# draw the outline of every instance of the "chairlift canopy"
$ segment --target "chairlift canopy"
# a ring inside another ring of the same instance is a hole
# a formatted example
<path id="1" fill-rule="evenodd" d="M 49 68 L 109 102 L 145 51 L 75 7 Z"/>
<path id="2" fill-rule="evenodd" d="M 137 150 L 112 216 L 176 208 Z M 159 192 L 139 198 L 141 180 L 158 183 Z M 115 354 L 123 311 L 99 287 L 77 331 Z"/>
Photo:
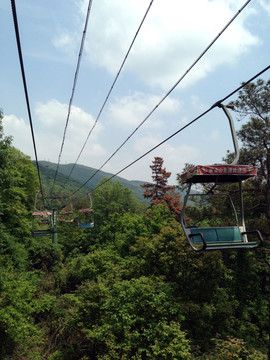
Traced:
<path id="1" fill-rule="evenodd" d="M 50 211 L 36 211 L 32 212 L 32 215 L 35 216 L 51 216 L 52 214 L 52 212 Z"/>
<path id="2" fill-rule="evenodd" d="M 92 213 L 95 211 L 93 209 L 87 208 L 85 209 L 79 209 L 78 212 L 81 213 Z"/>
<path id="3" fill-rule="evenodd" d="M 249 178 L 257 175 L 257 170 L 256 166 L 244 165 L 197 165 L 191 169 L 187 172 L 181 175 L 181 179 L 183 183 L 231 183 L 236 182 L 243 181 Z"/>

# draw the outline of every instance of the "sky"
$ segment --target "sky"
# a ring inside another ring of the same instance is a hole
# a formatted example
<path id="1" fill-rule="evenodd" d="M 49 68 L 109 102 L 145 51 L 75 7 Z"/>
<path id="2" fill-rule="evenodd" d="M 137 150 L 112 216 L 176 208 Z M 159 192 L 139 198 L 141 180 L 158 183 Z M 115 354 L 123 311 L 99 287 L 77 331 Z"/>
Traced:
<path id="1" fill-rule="evenodd" d="M 270 5 L 268 0 L 252 0 L 206 53 L 186 75 L 189 68 L 246 2 L 242 0 L 154 0 L 108 99 L 99 117 L 99 113 L 149 5 L 150 0 L 93 0 L 69 118 L 68 113 L 89 0 L 17 0 L 16 6 L 23 58 L 38 159 L 62 164 L 75 163 L 90 130 L 97 122 L 77 163 L 98 169 L 117 151 L 101 170 L 116 174 L 236 89 L 240 85 L 269 65 L 270 45 Z M 206 165 L 221 162 L 227 150 L 233 150 L 228 122 L 221 109 L 215 109 L 119 174 L 124 179 L 151 182 L 151 165 L 154 157 L 163 157 L 165 169 L 171 173 L 169 184 L 176 184 L 176 174 L 181 172 L 186 163 Z M 0 0 L 0 106 L 4 114 L 3 124 L 5 136 L 13 136 L 13 146 L 35 159 L 18 55 L 10 0 Z M 232 114 L 237 129 L 244 125 Z M 68 117 L 68 121 L 62 152 L 60 150 Z M 270 76 L 269 71 L 260 76 L 267 81 Z M 174 90 L 169 90 L 183 77 Z M 236 94 L 227 101 L 236 100 Z M 147 116 L 147 121 L 140 125 Z M 120 150 L 115 151 L 124 143 Z"/>

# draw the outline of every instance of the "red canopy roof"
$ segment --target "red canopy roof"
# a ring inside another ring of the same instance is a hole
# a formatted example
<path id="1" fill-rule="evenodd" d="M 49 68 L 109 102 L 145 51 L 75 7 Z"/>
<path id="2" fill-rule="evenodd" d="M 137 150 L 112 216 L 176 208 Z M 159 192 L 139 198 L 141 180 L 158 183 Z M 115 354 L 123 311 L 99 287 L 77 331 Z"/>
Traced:
<path id="1" fill-rule="evenodd" d="M 36 216 L 41 216 L 48 215 L 52 215 L 52 212 L 50 211 L 36 211 L 31 213 L 33 214 L 31 215 Z"/>
<path id="2" fill-rule="evenodd" d="M 203 165 L 198 165 L 187 172 L 181 175 L 181 181 L 185 183 L 194 183 L 221 182 L 219 183 L 228 182 L 235 182 L 242 181 L 246 179 L 257 175 L 257 170 L 256 166 L 242 165 L 209 165 L 201 166 Z"/>
<path id="3" fill-rule="evenodd" d="M 85 209 L 79 209 L 78 212 L 81 213 L 92 213 L 95 211 L 93 209 L 87 208 Z"/>

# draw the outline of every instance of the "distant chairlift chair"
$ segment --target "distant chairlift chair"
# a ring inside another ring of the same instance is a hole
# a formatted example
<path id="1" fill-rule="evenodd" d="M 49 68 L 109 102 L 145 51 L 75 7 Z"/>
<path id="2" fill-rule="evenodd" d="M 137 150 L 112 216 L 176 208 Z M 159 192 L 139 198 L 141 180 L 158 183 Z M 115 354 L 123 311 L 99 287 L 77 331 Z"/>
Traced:
<path id="1" fill-rule="evenodd" d="M 37 204 L 38 196 L 42 195 L 40 189 L 36 194 L 35 198 L 34 207 L 35 211 L 31 213 L 33 214 L 32 215 L 31 232 L 33 236 L 48 236 L 52 235 L 53 231 L 53 225 L 52 212 L 47 210 L 43 210 L 43 211 L 37 209 Z"/>
<path id="2" fill-rule="evenodd" d="M 72 223 L 74 221 L 74 217 L 72 204 L 70 204 L 69 207 L 66 207 L 66 210 L 60 212 L 57 218 L 58 221 L 64 223 Z M 70 210 L 67 210 L 68 209 Z"/>
<path id="3" fill-rule="evenodd" d="M 78 224 L 79 228 L 93 228 L 94 226 L 94 211 L 92 208 L 92 201 L 90 193 L 89 192 L 90 204 L 90 208 L 80 209 L 78 211 L 79 215 Z"/>
<path id="4" fill-rule="evenodd" d="M 53 233 L 52 212 L 45 210 L 47 211 L 38 211 L 32 212 L 32 220 L 31 231 L 33 236 L 49 236 Z"/>

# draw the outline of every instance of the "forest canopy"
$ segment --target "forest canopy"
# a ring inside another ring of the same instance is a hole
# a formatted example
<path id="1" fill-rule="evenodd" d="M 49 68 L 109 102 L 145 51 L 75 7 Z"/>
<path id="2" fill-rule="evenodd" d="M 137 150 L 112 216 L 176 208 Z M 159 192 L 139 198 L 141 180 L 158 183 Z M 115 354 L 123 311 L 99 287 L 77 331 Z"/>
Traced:
<path id="1" fill-rule="evenodd" d="M 269 326 L 270 322 L 269 244 L 270 152 L 269 142 L 270 82 L 260 80 L 243 88 L 234 106 L 239 115 L 249 117 L 238 133 L 242 144 L 240 162 L 258 165 L 259 176 L 245 187 L 247 215 L 247 226 L 256 226 L 263 234 L 265 245 L 256 251 L 240 251 L 195 253 L 188 245 L 179 222 L 182 203 L 176 188 L 166 185 L 170 174 L 163 166 L 163 158 L 155 158 L 150 166 L 154 183 L 144 185 L 145 194 L 150 200 L 149 208 L 135 199 L 132 191 L 117 182 L 107 181 L 100 183 L 93 195 L 95 226 L 91 229 L 80 229 L 75 222 L 57 222 L 58 243 L 53 244 L 51 236 L 35 237 L 31 235 L 31 216 L 36 192 L 39 188 L 37 172 L 30 158 L 13 147 L 11 138 L 5 136 L 0 112 L 0 338 L 0 358 L 4 360 L 26 359 L 31 360 L 120 360 L 225 359 L 265 360 L 270 358 Z M 86 205 L 79 201 L 73 204 L 74 211 Z M 42 181 L 46 182 L 46 174 L 42 172 Z M 55 188 L 61 192 L 61 185 L 57 184 Z"/>

